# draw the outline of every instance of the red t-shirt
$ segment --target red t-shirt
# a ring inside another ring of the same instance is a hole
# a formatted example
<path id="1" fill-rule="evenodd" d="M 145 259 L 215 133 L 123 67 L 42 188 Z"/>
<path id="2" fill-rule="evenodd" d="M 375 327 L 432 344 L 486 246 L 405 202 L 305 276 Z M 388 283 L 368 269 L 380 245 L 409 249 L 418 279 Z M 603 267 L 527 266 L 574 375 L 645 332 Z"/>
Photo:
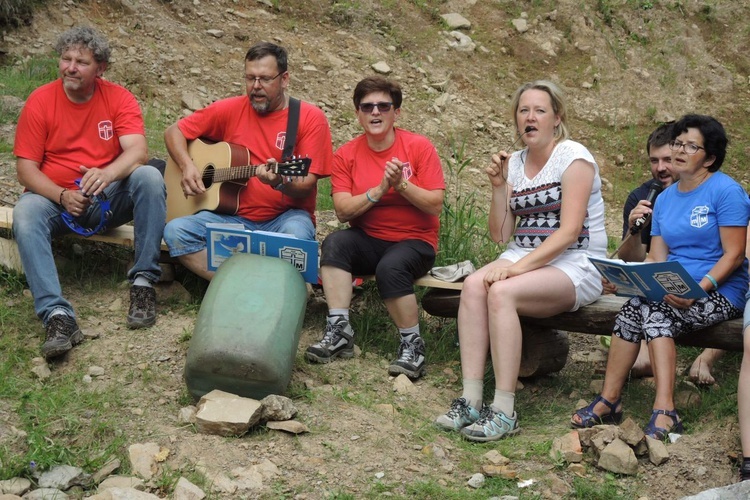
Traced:
<path id="1" fill-rule="evenodd" d="M 32 92 L 25 104 L 18 121 L 13 152 L 15 156 L 39 162 L 41 171 L 59 186 L 76 190 L 74 182 L 83 176 L 78 166 L 97 168 L 107 166 L 123 152 L 119 139 L 123 135 L 137 134 L 144 135 L 144 124 L 140 108 L 134 96 L 124 87 L 98 78 L 93 96 L 88 102 L 81 104 L 71 102 L 65 93 L 60 79 L 44 85 Z"/>
<path id="2" fill-rule="evenodd" d="M 426 137 L 401 129 L 395 128 L 395 143 L 386 150 L 377 152 L 370 149 L 365 135 L 361 135 L 339 148 L 335 153 L 331 180 L 332 184 L 332 193 L 347 192 L 356 196 L 381 183 L 385 169 L 385 163 L 395 157 L 404 163 L 403 177 L 414 185 L 429 190 L 446 189 L 440 159 L 435 147 Z M 437 250 L 439 223 L 439 217 L 427 214 L 413 205 L 398 193 L 391 189 L 365 213 L 350 222 L 350 226 L 360 228 L 373 237 L 387 241 L 400 241 L 408 239 L 417 239 L 427 242 Z"/>
<path id="3" fill-rule="evenodd" d="M 217 142 L 222 141 L 242 145 L 251 151 L 251 164 L 264 164 L 270 157 L 280 161 L 285 142 L 288 113 L 288 108 L 260 116 L 252 107 L 247 96 L 238 96 L 218 101 L 177 122 L 179 129 L 188 140 L 199 138 Z M 322 110 L 309 103 L 301 102 L 297 138 L 294 149 L 294 155 L 311 158 L 310 172 L 320 177 L 329 177 L 332 161 L 332 139 L 327 119 Z M 291 198 L 252 177 L 240 194 L 238 215 L 253 221 L 264 221 L 272 219 L 292 208 L 304 209 L 310 213 L 313 223 L 317 189 L 305 198 Z"/>

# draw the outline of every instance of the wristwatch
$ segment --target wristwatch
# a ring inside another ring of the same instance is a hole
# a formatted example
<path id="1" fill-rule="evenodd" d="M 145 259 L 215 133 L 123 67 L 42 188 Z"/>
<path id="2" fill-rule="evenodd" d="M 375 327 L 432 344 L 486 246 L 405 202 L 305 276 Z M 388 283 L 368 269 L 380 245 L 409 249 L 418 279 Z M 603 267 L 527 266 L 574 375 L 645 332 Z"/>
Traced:
<path id="1" fill-rule="evenodd" d="M 398 192 L 402 192 L 406 190 L 408 186 L 408 182 L 404 180 L 397 186 L 395 190 Z"/>
<path id="2" fill-rule="evenodd" d="M 284 187 L 283 177 L 278 184 L 273 187 L 274 190 L 281 191 L 285 188 Z"/>

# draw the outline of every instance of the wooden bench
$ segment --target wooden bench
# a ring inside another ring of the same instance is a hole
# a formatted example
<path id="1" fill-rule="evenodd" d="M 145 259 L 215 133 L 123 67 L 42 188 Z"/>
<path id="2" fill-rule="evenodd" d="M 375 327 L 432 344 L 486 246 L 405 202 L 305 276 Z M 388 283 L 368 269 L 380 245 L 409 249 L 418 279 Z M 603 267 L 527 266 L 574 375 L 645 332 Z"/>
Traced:
<path id="1" fill-rule="evenodd" d="M 627 298 L 610 295 L 604 295 L 596 301 L 573 312 L 562 313 L 548 318 L 520 317 L 524 334 L 522 359 L 520 377 L 536 376 L 558 371 L 564 367 L 569 351 L 568 332 L 602 335 L 610 335 L 613 329 L 616 315 Z M 682 345 L 738 351 L 743 351 L 742 318 L 733 319 L 677 339 L 676 343 Z M 456 318 L 458 311 L 460 290 L 443 288 L 438 286 L 428 290 L 422 298 L 421 305 L 426 312 L 434 316 Z"/>
<path id="2" fill-rule="evenodd" d="M 83 240 L 103 242 L 133 248 L 134 246 L 134 227 L 131 225 L 123 225 L 118 227 L 110 229 L 101 234 L 96 234 L 86 238 L 76 234 L 70 234 L 69 237 L 78 238 Z M 16 242 L 12 239 L 0 238 L 0 265 L 23 273 Z M 11 229 L 13 220 L 13 208 L 4 206 L 0 208 L 0 228 L 5 229 Z M 169 250 L 166 244 L 162 239 L 161 248 L 164 252 Z"/>

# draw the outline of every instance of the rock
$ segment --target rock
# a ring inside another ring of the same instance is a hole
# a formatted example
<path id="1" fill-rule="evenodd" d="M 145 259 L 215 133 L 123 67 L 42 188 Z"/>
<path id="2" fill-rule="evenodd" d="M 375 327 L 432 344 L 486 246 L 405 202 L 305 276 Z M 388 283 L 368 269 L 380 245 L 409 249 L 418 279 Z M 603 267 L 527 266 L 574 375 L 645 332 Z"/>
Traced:
<path id="1" fill-rule="evenodd" d="M 453 39 L 448 42 L 449 47 L 459 51 L 466 52 L 472 52 L 476 49 L 476 45 L 469 36 L 461 32 L 457 31 L 450 31 L 449 36 Z"/>
<path id="2" fill-rule="evenodd" d="M 205 33 L 216 38 L 221 38 L 223 37 L 225 33 L 223 30 L 217 29 L 210 29 L 205 31 Z"/>
<path id="3" fill-rule="evenodd" d="M 750 498 L 750 481 L 745 481 L 727 486 L 709 489 L 695 495 L 682 497 L 680 500 L 745 500 Z"/>
<path id="4" fill-rule="evenodd" d="M 235 481 L 239 490 L 253 490 L 257 491 L 263 489 L 264 485 L 264 480 L 271 480 L 279 474 L 278 467 L 267 459 L 264 462 L 247 467 L 234 468 L 231 472 L 236 477 Z"/>
<path id="5" fill-rule="evenodd" d="M 25 101 L 16 96 L 8 95 L 0 96 L 0 109 L 11 114 L 19 114 L 24 105 Z"/>
<path id="6" fill-rule="evenodd" d="M 511 460 L 504 456 L 496 450 L 491 450 L 484 454 L 483 458 L 489 462 L 494 465 L 507 465 Z"/>
<path id="7" fill-rule="evenodd" d="M 390 404 L 385 403 L 383 404 L 378 404 L 374 405 L 373 409 L 384 416 L 393 417 L 397 415 L 397 412 L 394 406 Z"/>
<path id="8" fill-rule="evenodd" d="M 196 466 L 196 471 L 202 474 L 206 479 L 208 484 L 210 484 L 212 491 L 219 493 L 225 493 L 229 495 L 233 495 L 237 491 L 238 487 L 237 483 L 236 483 L 223 473 L 208 468 L 203 464 L 199 462 Z"/>
<path id="9" fill-rule="evenodd" d="M 515 479 L 517 476 L 517 471 L 516 471 L 505 465 L 484 464 L 486 465 L 481 466 L 481 472 L 487 477 L 500 477 L 504 479 Z"/>
<path id="10" fill-rule="evenodd" d="M 15 495 L 20 496 L 29 491 L 31 487 L 31 483 L 28 479 L 19 477 L 15 477 L 7 480 L 0 481 L 0 493 L 10 495 Z"/>
<path id="11" fill-rule="evenodd" d="M 93 484 L 96 485 L 102 482 L 106 478 L 108 477 L 121 466 L 120 460 L 115 458 L 115 459 L 109 461 L 105 464 L 97 471 L 92 475 L 91 479 Z"/>
<path id="12" fill-rule="evenodd" d="M 182 424 L 191 424 L 195 423 L 197 409 L 193 406 L 188 406 L 180 409 L 178 415 L 178 422 Z"/>
<path id="13" fill-rule="evenodd" d="M 426 445 L 420 450 L 423 455 L 434 457 L 438 459 L 445 459 L 446 455 L 445 450 L 440 446 L 431 442 L 430 444 Z"/>
<path id="14" fill-rule="evenodd" d="M 175 486 L 172 498 L 174 500 L 202 500 L 206 495 L 200 488 L 181 476 L 180 478 Z"/>
<path id="15" fill-rule="evenodd" d="M 550 453 L 550 457 L 554 460 L 561 458 L 568 463 L 577 463 L 582 461 L 583 456 L 580 439 L 577 431 L 574 430 L 561 437 L 554 437 Z"/>
<path id="16" fill-rule="evenodd" d="M 393 386 L 393 391 L 397 393 L 403 394 L 407 394 L 412 392 L 416 390 L 416 388 L 412 381 L 404 374 L 400 374 L 394 379 Z"/>
<path id="17" fill-rule="evenodd" d="M 268 421 L 284 421 L 289 420 L 296 416 L 298 411 L 292 400 L 287 397 L 273 394 L 265 397 L 261 400 L 262 408 L 262 413 L 261 420 Z"/>
<path id="18" fill-rule="evenodd" d="M 106 373 L 105 372 L 104 368 L 97 366 L 90 366 L 88 370 L 88 374 L 93 377 L 98 377 L 102 376 Z"/>
<path id="19" fill-rule="evenodd" d="M 80 468 L 67 465 L 59 465 L 53 467 L 49 470 L 42 473 L 39 479 L 38 484 L 40 488 L 48 488 L 59 489 L 65 491 L 76 485 L 84 485 L 88 483 L 91 477 Z"/>
<path id="20" fill-rule="evenodd" d="M 619 426 L 619 438 L 624 441 L 629 445 L 633 447 L 637 446 L 639 442 L 641 442 L 645 436 L 641 428 L 628 416 Z"/>
<path id="21" fill-rule="evenodd" d="M 567 470 L 579 476 L 580 477 L 585 477 L 585 473 L 586 469 L 584 465 L 580 463 L 571 463 L 567 468 Z"/>
<path id="22" fill-rule="evenodd" d="M 197 406 L 198 410 L 196 414 L 196 429 L 201 433 L 225 436 L 240 436 L 246 433 L 250 427 L 257 424 L 260 420 L 263 409 L 261 402 L 253 399 L 242 397 L 219 390 L 214 390 L 202 397 Z"/>
<path id="23" fill-rule="evenodd" d="M 23 500 L 68 500 L 69 496 L 62 491 L 58 489 L 52 488 L 38 488 L 38 489 L 31 491 L 27 493 L 23 496 Z"/>
<path id="24" fill-rule="evenodd" d="M 285 421 L 270 421 L 266 423 L 266 427 L 270 429 L 284 431 L 295 435 L 305 433 L 310 431 L 307 426 L 300 422 L 295 420 L 289 420 Z"/>
<path id="25" fill-rule="evenodd" d="M 619 439 L 615 439 L 603 449 L 600 455 L 596 466 L 608 471 L 621 474 L 633 475 L 637 473 L 638 463 L 635 455 L 632 449 L 623 441 Z"/>
<path id="26" fill-rule="evenodd" d="M 51 377 L 51 371 L 46 363 L 41 365 L 36 365 L 31 368 L 31 372 L 35 374 L 40 381 L 44 381 Z"/>
<path id="27" fill-rule="evenodd" d="M 379 61 L 371 65 L 371 68 L 377 73 L 386 75 L 391 73 L 391 69 L 389 65 L 384 61 Z"/>
<path id="28" fill-rule="evenodd" d="M 512 22 L 513 25 L 519 33 L 523 33 L 527 32 L 529 28 L 527 20 L 522 18 L 517 18 L 519 19 L 514 19 Z"/>
<path id="29" fill-rule="evenodd" d="M 467 484 L 472 488 L 476 489 L 480 488 L 484 485 L 485 481 L 485 479 L 484 475 L 480 473 L 476 473 L 468 480 Z"/>
<path id="30" fill-rule="evenodd" d="M 137 443 L 129 446 L 128 450 L 131 467 L 133 472 L 147 481 L 151 479 L 158 469 L 155 456 L 160 452 L 160 448 L 158 444 L 151 442 L 149 443 Z"/>
<path id="31" fill-rule="evenodd" d="M 647 436 L 645 442 L 646 442 L 648 449 L 649 460 L 655 465 L 660 465 L 665 462 L 669 459 L 669 454 L 666 446 L 663 441 L 657 440 Z"/>
<path id="32" fill-rule="evenodd" d="M 181 99 L 181 103 L 183 107 L 191 111 L 195 111 L 204 107 L 204 103 L 200 97 L 190 92 L 183 92 Z"/>
<path id="33" fill-rule="evenodd" d="M 161 281 L 155 285 L 157 292 L 157 304 L 188 304 L 192 299 L 190 293 L 179 281 L 161 282 Z"/>
<path id="34" fill-rule="evenodd" d="M 445 22 L 449 29 L 453 30 L 460 29 L 471 29 L 471 22 L 458 13 L 448 13 L 440 16 Z"/>
<path id="35" fill-rule="evenodd" d="M 124 488 L 114 487 L 106 490 L 93 496 L 88 498 L 88 500 L 159 500 L 159 497 L 153 494 L 131 488 Z"/>

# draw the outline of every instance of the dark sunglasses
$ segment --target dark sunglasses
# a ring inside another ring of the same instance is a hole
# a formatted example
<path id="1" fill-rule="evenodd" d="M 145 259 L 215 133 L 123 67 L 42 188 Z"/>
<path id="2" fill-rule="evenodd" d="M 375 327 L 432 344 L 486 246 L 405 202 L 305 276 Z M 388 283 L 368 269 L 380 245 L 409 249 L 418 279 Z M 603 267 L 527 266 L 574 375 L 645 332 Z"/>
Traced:
<path id="1" fill-rule="evenodd" d="M 360 103 L 359 108 L 362 112 L 367 113 L 371 113 L 377 105 L 378 110 L 382 113 L 388 112 L 392 108 L 393 104 L 392 102 L 381 102 L 371 103 Z"/>

